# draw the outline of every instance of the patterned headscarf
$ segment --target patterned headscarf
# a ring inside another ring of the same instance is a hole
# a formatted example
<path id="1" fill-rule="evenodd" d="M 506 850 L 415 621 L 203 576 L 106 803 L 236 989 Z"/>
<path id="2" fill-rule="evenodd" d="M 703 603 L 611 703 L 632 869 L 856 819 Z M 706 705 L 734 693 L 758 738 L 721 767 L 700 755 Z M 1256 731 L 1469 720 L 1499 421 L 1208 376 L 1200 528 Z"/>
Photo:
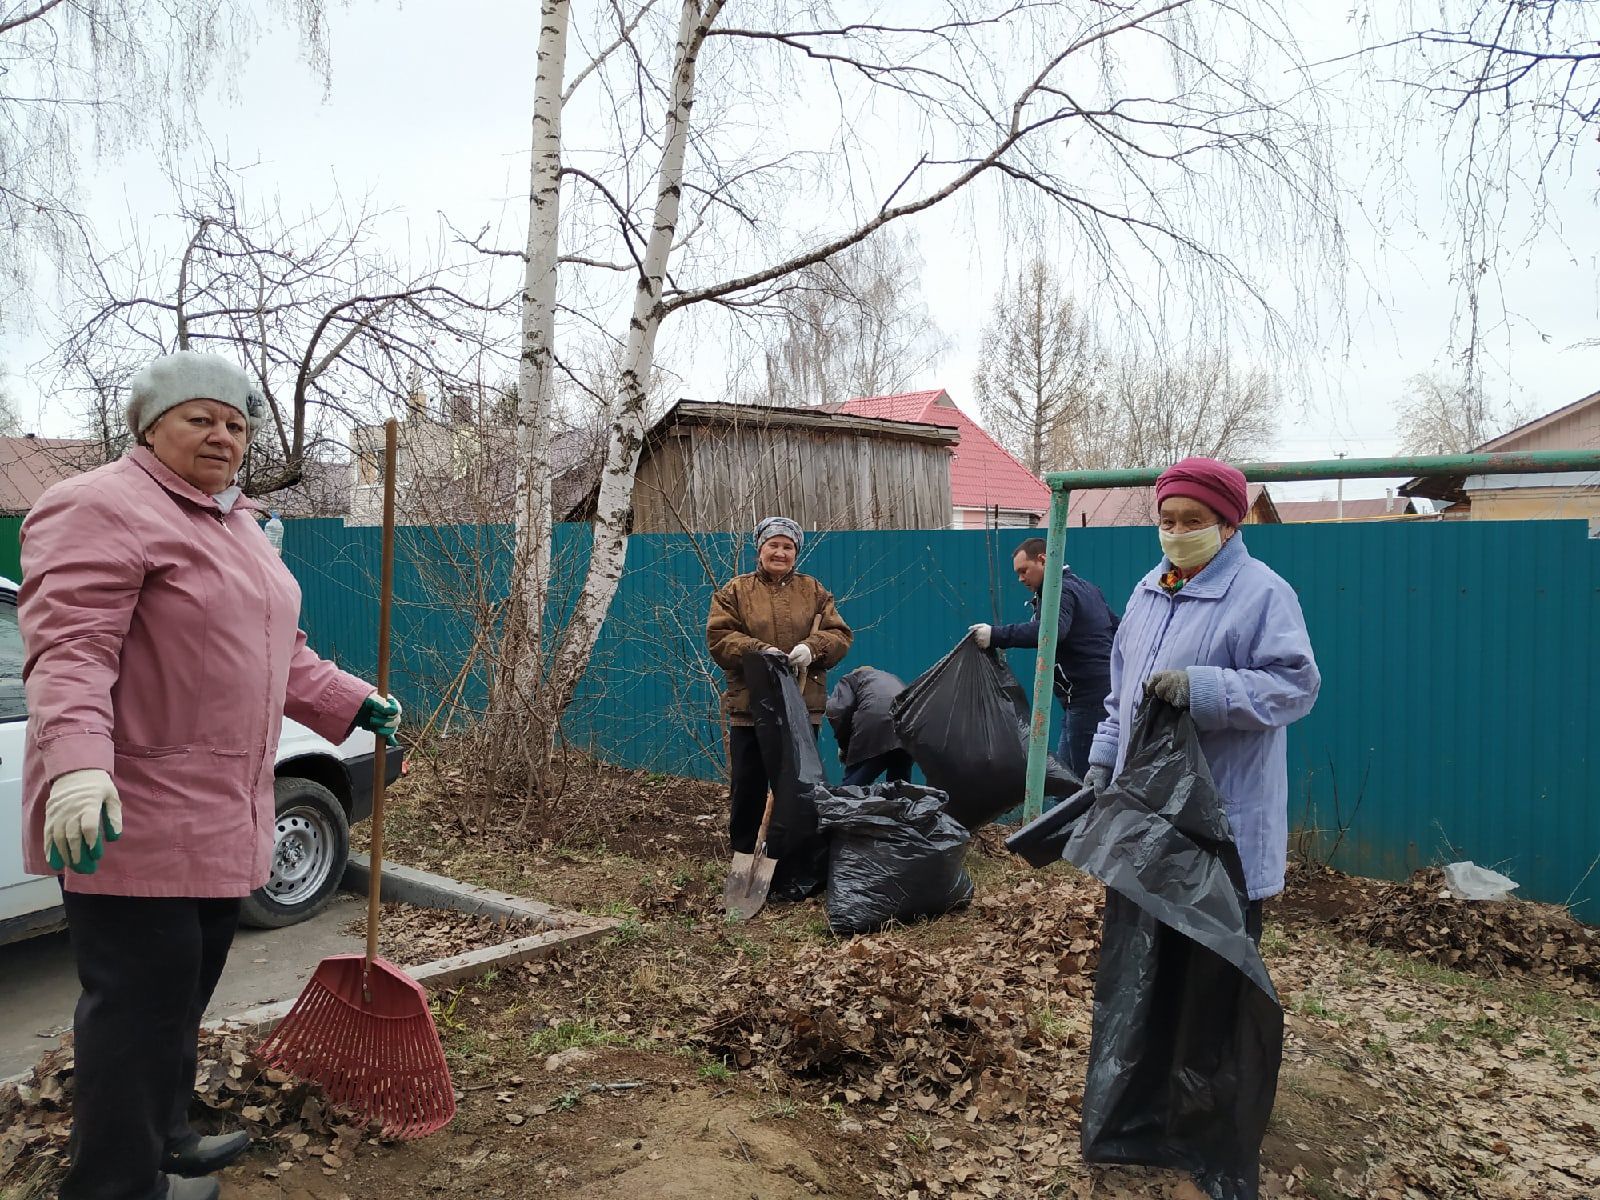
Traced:
<path id="1" fill-rule="evenodd" d="M 758 548 L 774 536 L 783 536 L 793 540 L 797 553 L 803 545 L 804 533 L 798 523 L 789 518 L 781 516 L 770 516 L 760 521 L 756 527 L 755 534 Z"/>

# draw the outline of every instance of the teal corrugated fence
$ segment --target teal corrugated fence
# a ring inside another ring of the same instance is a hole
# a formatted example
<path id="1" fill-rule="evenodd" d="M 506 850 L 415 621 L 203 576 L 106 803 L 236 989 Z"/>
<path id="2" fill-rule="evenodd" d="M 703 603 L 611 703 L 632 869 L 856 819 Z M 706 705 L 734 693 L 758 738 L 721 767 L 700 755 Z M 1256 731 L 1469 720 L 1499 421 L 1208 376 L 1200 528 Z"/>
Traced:
<path id="1" fill-rule="evenodd" d="M 1600 792 L 1591 776 L 1588 747 L 1600 710 L 1600 542 L 1588 540 L 1583 522 L 1449 523 L 1250 527 L 1250 549 L 1298 588 L 1324 677 L 1320 704 L 1291 734 L 1291 819 L 1350 871 L 1396 878 L 1430 862 L 1466 858 L 1507 871 L 1531 898 L 1573 903 L 1581 916 L 1600 921 Z M 714 584 L 749 566 L 749 548 L 733 535 L 650 535 L 631 538 L 626 572 L 585 686 L 566 723 L 570 739 L 609 760 L 649 770 L 715 778 L 722 760 L 715 673 L 704 651 L 704 618 Z M 973 621 L 1023 619 L 1025 595 L 1010 572 L 1016 533 L 902 531 L 827 534 L 808 540 L 803 568 L 832 588 L 858 636 L 848 665 L 873 664 L 910 680 L 947 651 Z M 397 569 L 396 688 L 414 712 L 446 695 L 473 640 L 472 610 L 503 590 L 506 529 L 401 530 Z M 289 524 L 285 555 L 305 590 L 305 623 L 313 645 L 359 671 L 371 668 L 377 531 L 344 529 L 337 520 Z M 1068 560 L 1119 608 L 1158 552 L 1153 532 L 1142 528 L 1069 531 Z M 588 530 L 563 526 L 557 540 L 558 574 L 568 586 L 581 568 Z M 1012 654 L 1020 678 L 1031 679 L 1031 655 Z M 467 679 L 467 700 L 481 699 L 481 680 Z"/>
<path id="2" fill-rule="evenodd" d="M 21 578 L 20 553 L 20 529 L 23 517 L 0 517 L 0 576 L 19 582 Z"/>

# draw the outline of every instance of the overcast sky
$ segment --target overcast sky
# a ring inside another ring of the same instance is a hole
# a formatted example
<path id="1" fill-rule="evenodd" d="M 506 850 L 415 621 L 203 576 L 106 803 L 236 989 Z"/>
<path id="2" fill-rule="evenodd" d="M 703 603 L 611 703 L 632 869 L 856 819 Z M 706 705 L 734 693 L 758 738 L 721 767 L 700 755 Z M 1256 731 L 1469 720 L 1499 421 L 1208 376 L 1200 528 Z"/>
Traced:
<path id="1" fill-rule="evenodd" d="M 526 210 L 526 160 L 537 5 L 467 0 L 409 0 L 404 6 L 358 0 L 331 15 L 332 87 L 328 96 L 298 60 L 294 36 L 269 32 L 230 86 L 237 99 L 218 97 L 207 107 L 204 131 L 220 156 L 235 164 L 257 162 L 250 175 L 292 210 L 320 203 L 337 184 L 347 196 L 367 195 L 397 215 L 385 228 L 418 246 L 436 235 L 440 210 L 464 228 L 495 222 L 517 243 Z M 1408 375 L 1450 366 L 1446 358 L 1453 304 L 1439 156 L 1420 146 L 1407 157 L 1417 220 L 1393 223 L 1377 238 L 1364 214 L 1382 205 L 1395 180 L 1371 174 L 1372 122 L 1352 123 L 1342 168 L 1361 201 L 1345 214 L 1352 255 L 1345 334 L 1330 336 L 1304 400 L 1282 422 L 1276 456 L 1291 460 L 1395 451 L 1394 408 Z M 1524 410 L 1548 411 L 1600 387 L 1600 350 L 1577 346 L 1594 335 L 1597 306 L 1591 160 L 1560 196 L 1559 226 L 1500 267 L 1511 317 L 1488 340 L 1491 388 Z M 921 384 L 943 387 L 969 409 L 978 337 L 1009 259 L 1005 231 L 975 227 L 965 206 L 920 217 L 916 229 L 924 256 L 926 301 L 953 348 Z M 86 210 L 100 229 L 158 229 L 173 200 L 161 175 L 149 161 L 109 159 L 90 172 Z M 0 349 L 28 424 L 42 433 L 63 433 L 66 421 L 37 387 L 47 373 L 47 346 L 36 330 L 10 335 Z M 1357 42 L 1338 5 L 1322 3 L 1304 8 L 1296 24 L 1308 59 L 1325 60 L 1350 51 Z M 714 355 L 678 356 L 688 376 L 684 392 L 699 399 L 718 399 L 721 364 Z M 1377 494 L 1382 485 L 1351 485 L 1346 495 Z M 1300 495 L 1332 494 L 1330 486 L 1312 485 Z"/>

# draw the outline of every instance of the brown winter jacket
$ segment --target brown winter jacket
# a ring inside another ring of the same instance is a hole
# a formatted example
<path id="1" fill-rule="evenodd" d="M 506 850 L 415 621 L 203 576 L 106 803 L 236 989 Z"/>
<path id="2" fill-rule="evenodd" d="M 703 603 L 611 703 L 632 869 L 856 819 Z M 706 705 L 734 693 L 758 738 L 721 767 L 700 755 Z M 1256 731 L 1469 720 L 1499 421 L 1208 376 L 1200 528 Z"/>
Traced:
<path id="1" fill-rule="evenodd" d="M 711 655 L 726 677 L 722 706 L 733 725 L 751 725 L 750 698 L 742 667 L 742 655 L 770 646 L 787 653 L 804 640 L 814 656 L 802 691 L 814 723 L 820 723 L 827 696 L 825 671 L 844 659 L 852 643 L 854 635 L 837 610 L 832 596 L 815 578 L 795 572 L 776 582 L 759 571 L 737 577 L 713 594 L 708 620 L 707 640 Z"/>

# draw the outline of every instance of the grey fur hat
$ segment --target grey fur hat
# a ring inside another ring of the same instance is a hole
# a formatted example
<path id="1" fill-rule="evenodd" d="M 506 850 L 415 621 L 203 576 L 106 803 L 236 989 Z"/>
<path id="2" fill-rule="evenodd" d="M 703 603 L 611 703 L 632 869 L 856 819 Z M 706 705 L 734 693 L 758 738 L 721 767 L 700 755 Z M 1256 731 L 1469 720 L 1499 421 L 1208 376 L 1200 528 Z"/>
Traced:
<path id="1" fill-rule="evenodd" d="M 178 351 L 154 360 L 137 374 L 130 383 L 130 395 L 125 411 L 127 426 L 137 439 L 165 412 L 190 400 L 211 399 L 235 408 L 246 418 L 249 435 L 252 439 L 266 415 L 266 406 L 259 387 L 237 364 L 223 357 L 191 351 Z"/>
<path id="2" fill-rule="evenodd" d="M 770 516 L 760 521 L 756 528 L 755 534 L 758 548 L 773 536 L 785 536 L 794 542 L 797 551 L 804 546 L 804 533 L 798 523 L 789 518 L 781 516 Z"/>

